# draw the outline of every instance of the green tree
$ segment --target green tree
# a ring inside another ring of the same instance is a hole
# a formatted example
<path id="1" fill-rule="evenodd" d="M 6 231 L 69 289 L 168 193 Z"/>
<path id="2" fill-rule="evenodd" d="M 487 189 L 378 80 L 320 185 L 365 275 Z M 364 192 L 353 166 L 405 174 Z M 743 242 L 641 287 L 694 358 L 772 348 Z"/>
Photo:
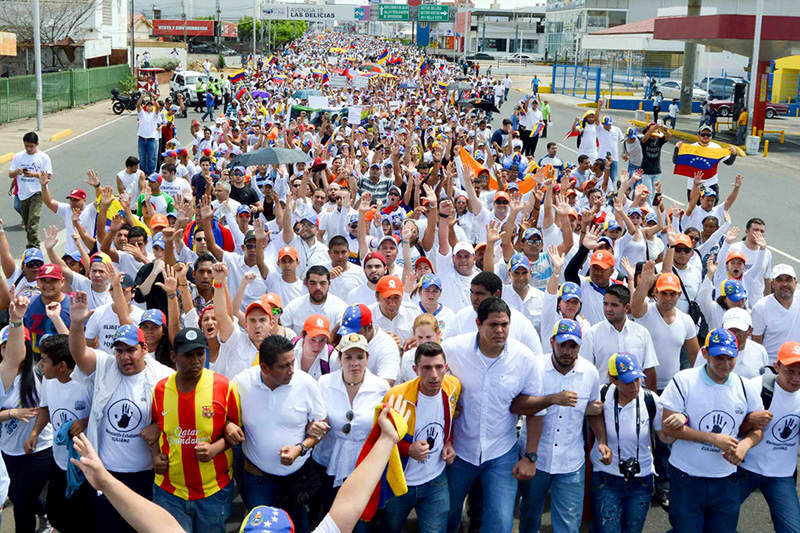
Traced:
<path id="1" fill-rule="evenodd" d="M 271 39 L 274 46 L 280 46 L 302 35 L 306 32 L 308 25 L 307 21 L 267 20 L 256 20 L 256 31 L 260 40 L 263 31 L 264 40 L 271 34 Z M 245 16 L 238 21 L 238 34 L 240 42 L 245 42 L 252 38 L 253 26 L 253 18 L 250 16 Z"/>

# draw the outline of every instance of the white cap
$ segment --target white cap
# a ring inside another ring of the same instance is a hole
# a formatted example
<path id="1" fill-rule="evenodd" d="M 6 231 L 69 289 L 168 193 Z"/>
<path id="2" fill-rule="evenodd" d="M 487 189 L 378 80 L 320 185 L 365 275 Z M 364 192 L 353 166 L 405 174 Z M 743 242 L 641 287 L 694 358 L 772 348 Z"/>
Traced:
<path id="1" fill-rule="evenodd" d="M 752 327 L 752 322 L 750 314 L 748 311 L 742 308 L 729 308 L 724 314 L 722 324 L 725 329 L 737 329 L 746 332 Z"/>
<path id="2" fill-rule="evenodd" d="M 466 251 L 473 255 L 474 255 L 475 251 L 473 245 L 466 241 L 460 241 L 454 246 L 452 251 L 452 255 L 456 255 L 459 251 Z"/>
<path id="3" fill-rule="evenodd" d="M 778 264 L 773 267 L 772 272 L 772 279 L 776 278 L 782 275 L 787 275 L 793 278 L 797 278 L 794 268 L 792 266 L 785 264 Z"/>

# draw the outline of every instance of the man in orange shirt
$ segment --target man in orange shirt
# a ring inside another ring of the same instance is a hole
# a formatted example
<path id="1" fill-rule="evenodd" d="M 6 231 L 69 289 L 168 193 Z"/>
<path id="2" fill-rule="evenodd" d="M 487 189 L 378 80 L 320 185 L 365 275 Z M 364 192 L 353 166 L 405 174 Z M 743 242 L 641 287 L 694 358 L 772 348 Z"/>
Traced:
<path id="1" fill-rule="evenodd" d="M 232 383 L 225 376 L 204 368 L 208 346 L 205 336 L 198 328 L 185 328 L 176 335 L 174 343 L 176 373 L 158 382 L 154 390 L 153 419 L 162 431 L 158 443 L 153 445 L 153 460 L 156 473 L 154 493 L 154 501 L 169 511 L 187 532 L 224 533 L 233 495 L 232 476 L 233 456 L 223 437 L 223 429 L 227 422 L 240 425 L 240 409 L 238 395 Z"/>

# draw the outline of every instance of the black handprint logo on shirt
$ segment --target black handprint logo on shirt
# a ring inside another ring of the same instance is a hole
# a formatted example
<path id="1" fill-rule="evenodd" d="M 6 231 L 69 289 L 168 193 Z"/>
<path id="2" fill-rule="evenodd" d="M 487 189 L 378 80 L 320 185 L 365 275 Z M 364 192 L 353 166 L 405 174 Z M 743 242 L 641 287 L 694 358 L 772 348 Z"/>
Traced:
<path id="1" fill-rule="evenodd" d="M 796 423 L 793 419 L 787 419 L 784 423 L 782 428 L 780 430 L 780 436 L 782 440 L 788 439 L 791 434 Z"/>
<path id="2" fill-rule="evenodd" d="M 67 412 L 62 410 L 59 414 L 58 417 L 59 426 L 64 423 L 66 423 L 69 417 L 68 416 Z"/>
<path id="3" fill-rule="evenodd" d="M 734 418 L 726 412 L 721 410 L 714 410 L 705 414 L 700 420 L 698 428 L 703 431 L 720 434 L 723 433 L 731 434 L 736 425 Z"/>
<path id="4" fill-rule="evenodd" d="M 771 433 L 773 438 L 781 443 L 785 443 L 794 439 L 797 438 L 798 432 L 800 432 L 800 418 L 795 415 L 791 414 L 783 417 L 774 422 L 772 425 Z"/>
<path id="5" fill-rule="evenodd" d="M 712 434 L 713 433 L 720 433 L 722 432 L 722 428 L 723 418 L 721 414 L 715 414 L 712 420 L 713 425 L 711 429 Z"/>
<path id="6" fill-rule="evenodd" d="M 131 410 L 129 405 L 125 404 L 122 407 L 121 412 L 122 414 L 118 418 L 117 424 L 119 428 L 123 429 L 127 428 L 130 422 L 131 418 Z"/>
<path id="7" fill-rule="evenodd" d="M 143 418 L 140 408 L 133 402 L 127 399 L 122 399 L 109 406 L 107 411 L 108 415 L 107 419 L 113 429 L 122 433 L 127 433 L 136 430 Z"/>
<path id="8" fill-rule="evenodd" d="M 426 440 L 429 446 L 429 449 L 433 449 L 435 442 L 436 434 L 436 430 L 435 426 L 432 426 L 427 429 L 426 436 Z"/>

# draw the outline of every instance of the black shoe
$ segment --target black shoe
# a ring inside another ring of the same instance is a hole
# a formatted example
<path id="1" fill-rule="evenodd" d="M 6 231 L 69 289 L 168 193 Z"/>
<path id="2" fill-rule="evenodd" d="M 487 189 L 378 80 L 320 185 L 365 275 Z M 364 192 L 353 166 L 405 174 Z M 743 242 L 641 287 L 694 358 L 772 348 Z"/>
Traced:
<path id="1" fill-rule="evenodd" d="M 670 503 L 668 494 L 664 493 L 655 493 L 652 499 L 652 503 L 658 505 L 664 509 L 664 511 L 669 512 L 669 507 Z"/>

